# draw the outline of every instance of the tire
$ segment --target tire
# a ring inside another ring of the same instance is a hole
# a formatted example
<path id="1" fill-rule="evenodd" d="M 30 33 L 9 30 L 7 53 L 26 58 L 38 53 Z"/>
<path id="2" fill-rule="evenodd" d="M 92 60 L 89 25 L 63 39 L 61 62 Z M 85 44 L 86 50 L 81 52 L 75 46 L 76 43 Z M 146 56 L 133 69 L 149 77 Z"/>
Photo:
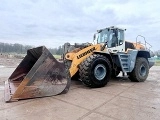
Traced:
<path id="1" fill-rule="evenodd" d="M 64 63 L 66 68 L 68 71 L 71 65 L 71 61 L 70 60 L 66 60 L 65 58 Z"/>
<path id="2" fill-rule="evenodd" d="M 71 67 L 72 61 L 68 60 L 65 59 L 64 62 L 67 70 L 69 71 L 70 67 Z M 76 80 L 74 81 L 79 80 L 80 76 L 79 78 L 79 71 L 77 71 L 76 74 L 71 77 L 71 80 Z"/>
<path id="3" fill-rule="evenodd" d="M 143 82 L 147 79 L 149 72 L 149 68 L 148 61 L 144 58 L 140 57 L 138 58 L 137 59 L 135 65 L 135 67 L 131 73 L 128 73 L 129 77 L 129 79 L 133 82 Z"/>
<path id="4" fill-rule="evenodd" d="M 111 74 L 111 66 L 110 62 L 105 56 L 97 54 L 94 54 L 92 55 L 87 58 L 80 64 L 79 68 L 79 72 L 80 78 L 84 84 L 90 87 L 101 87 L 105 86 L 108 82 L 110 78 Z"/>

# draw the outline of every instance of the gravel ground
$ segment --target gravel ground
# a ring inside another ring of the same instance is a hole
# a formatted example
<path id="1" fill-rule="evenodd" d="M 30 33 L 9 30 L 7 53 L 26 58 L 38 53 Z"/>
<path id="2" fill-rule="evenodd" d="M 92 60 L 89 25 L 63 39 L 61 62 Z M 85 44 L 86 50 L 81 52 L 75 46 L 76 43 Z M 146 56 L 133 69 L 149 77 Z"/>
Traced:
<path id="1" fill-rule="evenodd" d="M 101 88 L 92 89 L 84 86 L 80 81 L 72 81 L 70 91 L 66 94 L 56 96 L 32 99 L 22 100 L 17 102 L 5 103 L 4 100 L 4 81 L 8 79 L 8 78 L 22 59 L 10 58 L 4 57 L 0 57 L 0 120 L 50 120 L 107 120 L 160 120 L 160 75 L 159 77 L 160 71 L 160 66 L 155 66 L 150 69 L 150 73 L 146 81 L 142 83 L 138 83 L 132 82 L 128 79 L 120 77 L 110 81 L 105 87 Z"/>

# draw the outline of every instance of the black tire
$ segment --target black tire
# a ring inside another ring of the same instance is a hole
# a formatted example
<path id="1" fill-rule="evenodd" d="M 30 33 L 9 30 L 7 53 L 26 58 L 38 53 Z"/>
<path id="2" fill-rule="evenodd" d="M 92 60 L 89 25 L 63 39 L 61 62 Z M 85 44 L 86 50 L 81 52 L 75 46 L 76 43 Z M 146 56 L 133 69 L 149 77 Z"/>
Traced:
<path id="1" fill-rule="evenodd" d="M 115 78 L 119 75 L 120 71 L 121 70 L 113 70 L 112 73 L 111 77 L 114 78 Z"/>
<path id="2" fill-rule="evenodd" d="M 64 59 L 64 61 L 65 67 L 68 71 L 71 65 L 71 61 L 69 60 Z"/>
<path id="3" fill-rule="evenodd" d="M 147 79 L 149 72 L 149 68 L 148 61 L 144 58 L 140 57 L 136 59 L 135 67 L 131 73 L 128 73 L 129 77 L 129 79 L 133 82 L 143 82 Z"/>
<path id="4" fill-rule="evenodd" d="M 66 69 L 69 71 L 70 67 L 71 67 L 72 61 L 68 60 L 65 59 L 64 61 Z M 71 77 L 71 80 L 79 80 L 80 76 L 79 78 L 79 71 L 77 71 L 77 73 Z"/>
<path id="5" fill-rule="evenodd" d="M 90 87 L 101 87 L 105 86 L 108 82 L 110 78 L 111 74 L 111 66 L 110 62 L 105 56 L 97 54 L 94 54 L 90 56 L 80 64 L 79 68 L 79 72 L 80 78 L 84 84 Z M 101 72 L 99 71 L 100 69 L 101 71 Z M 101 73 L 102 71 L 102 75 Z M 98 76 L 97 74 L 98 72 Z"/>

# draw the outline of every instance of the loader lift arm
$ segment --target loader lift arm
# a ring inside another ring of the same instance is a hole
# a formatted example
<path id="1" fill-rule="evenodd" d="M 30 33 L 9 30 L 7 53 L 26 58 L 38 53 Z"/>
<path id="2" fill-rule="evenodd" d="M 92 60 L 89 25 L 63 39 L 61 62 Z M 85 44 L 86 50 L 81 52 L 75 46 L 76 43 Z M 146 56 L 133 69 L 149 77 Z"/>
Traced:
<path id="1" fill-rule="evenodd" d="M 65 57 L 67 60 L 71 60 L 72 62 L 72 63 L 69 69 L 71 77 L 77 72 L 79 68 L 78 68 L 80 63 L 86 59 L 88 57 L 94 53 L 94 51 L 100 51 L 101 47 L 101 45 L 99 44 L 95 45 L 94 45 L 84 48 L 85 49 L 78 51 L 80 52 L 75 53 L 71 52 L 66 54 Z"/>

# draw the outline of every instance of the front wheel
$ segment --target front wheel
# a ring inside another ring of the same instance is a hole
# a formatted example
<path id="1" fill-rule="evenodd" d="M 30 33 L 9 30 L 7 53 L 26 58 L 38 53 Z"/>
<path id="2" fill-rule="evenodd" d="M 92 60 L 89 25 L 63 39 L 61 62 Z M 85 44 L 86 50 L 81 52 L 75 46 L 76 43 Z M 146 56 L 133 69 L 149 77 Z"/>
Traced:
<path id="1" fill-rule="evenodd" d="M 101 87 L 105 86 L 108 82 L 111 75 L 111 66 L 110 62 L 105 56 L 97 54 L 94 54 L 90 56 L 80 64 L 79 72 L 80 74 L 80 78 L 84 84 L 90 87 Z"/>
<path id="2" fill-rule="evenodd" d="M 130 80 L 134 82 L 143 82 L 147 79 L 149 72 L 149 68 L 148 61 L 144 58 L 140 57 L 138 58 L 137 59 L 135 65 L 135 67 L 131 73 L 128 73 L 129 77 Z"/>

